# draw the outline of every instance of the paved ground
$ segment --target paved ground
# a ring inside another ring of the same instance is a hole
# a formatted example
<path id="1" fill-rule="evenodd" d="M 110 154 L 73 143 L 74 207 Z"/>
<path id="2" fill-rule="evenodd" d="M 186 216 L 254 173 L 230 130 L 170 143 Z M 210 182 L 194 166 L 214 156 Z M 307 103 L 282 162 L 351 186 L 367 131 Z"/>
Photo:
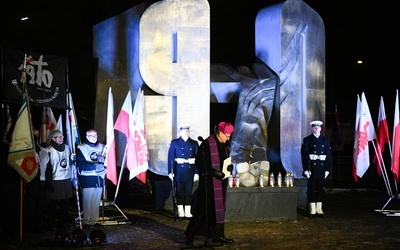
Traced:
<path id="1" fill-rule="evenodd" d="M 292 221 L 272 221 L 239 223 L 226 222 L 226 236 L 234 239 L 235 243 L 222 246 L 213 246 L 214 249 L 341 249 L 398 249 L 400 242 L 400 216 L 391 216 L 375 211 L 381 209 L 390 198 L 385 190 L 357 189 L 327 189 L 324 211 L 327 216 L 326 218 L 307 218 L 303 208 L 299 208 L 297 219 Z M 107 242 L 100 246 L 95 246 L 89 241 L 80 246 L 69 243 L 62 244 L 55 240 L 55 233 L 50 231 L 40 232 L 24 232 L 22 241 L 11 239 L 1 245 L 1 249 L 19 249 L 23 248 L 36 249 L 63 249 L 67 248 L 114 249 L 182 249 L 186 247 L 184 232 L 188 221 L 174 222 L 171 212 L 157 213 L 152 213 L 151 198 L 148 194 L 134 193 L 124 203 L 118 206 L 129 219 L 130 224 L 106 225 L 99 228 L 106 234 Z M 105 216 L 121 215 L 114 206 L 105 207 Z M 396 210 L 400 208 L 398 199 L 391 200 L 386 210 Z M 206 249 L 203 237 L 196 237 L 194 245 Z M 94 229 L 84 229 L 88 237 Z"/>

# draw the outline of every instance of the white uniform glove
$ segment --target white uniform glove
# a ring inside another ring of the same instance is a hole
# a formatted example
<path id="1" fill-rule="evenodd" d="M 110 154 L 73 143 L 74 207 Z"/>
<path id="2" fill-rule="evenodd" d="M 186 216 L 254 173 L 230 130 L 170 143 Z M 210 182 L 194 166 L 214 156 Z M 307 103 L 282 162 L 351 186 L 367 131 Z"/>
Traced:
<path id="1" fill-rule="evenodd" d="M 308 178 L 306 179 L 310 178 L 311 174 L 311 172 L 309 171 L 304 171 L 304 175 Z"/>
<path id="2" fill-rule="evenodd" d="M 193 182 L 195 182 L 199 180 L 199 175 L 197 174 L 195 174 L 193 178 Z"/>
<path id="3" fill-rule="evenodd" d="M 168 177 L 172 180 L 173 180 L 174 175 L 175 174 L 171 173 L 167 175 L 169 176 Z"/>
<path id="4" fill-rule="evenodd" d="M 326 179 L 329 174 L 329 171 L 325 171 L 325 177 Z"/>

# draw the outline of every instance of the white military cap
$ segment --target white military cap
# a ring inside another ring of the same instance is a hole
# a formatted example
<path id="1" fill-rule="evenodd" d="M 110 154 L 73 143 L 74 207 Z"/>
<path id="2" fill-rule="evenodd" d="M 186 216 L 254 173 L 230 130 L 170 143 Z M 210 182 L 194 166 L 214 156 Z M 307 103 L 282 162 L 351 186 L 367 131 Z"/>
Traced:
<path id="1" fill-rule="evenodd" d="M 310 125 L 313 126 L 319 126 L 323 125 L 323 122 L 318 120 L 317 120 L 310 122 Z"/>
<path id="2" fill-rule="evenodd" d="M 181 124 L 179 127 L 180 130 L 188 129 L 189 130 L 190 129 L 190 125 L 188 124 Z"/>

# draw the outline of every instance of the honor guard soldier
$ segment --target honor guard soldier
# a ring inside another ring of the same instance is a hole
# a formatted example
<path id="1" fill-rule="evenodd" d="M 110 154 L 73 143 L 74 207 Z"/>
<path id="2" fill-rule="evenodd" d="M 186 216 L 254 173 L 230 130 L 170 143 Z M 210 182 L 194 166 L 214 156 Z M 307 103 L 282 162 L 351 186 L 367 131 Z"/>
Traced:
<path id="1" fill-rule="evenodd" d="M 197 154 L 199 145 L 197 141 L 192 139 L 189 137 L 190 131 L 190 125 L 184 124 L 179 126 L 180 132 L 180 137 L 171 141 L 168 156 L 168 176 L 175 183 L 176 202 L 178 210 L 178 219 L 180 220 L 184 217 L 191 218 L 192 190 L 194 182 L 199 180 L 198 170 L 195 165 L 195 157 Z"/>
<path id="2" fill-rule="evenodd" d="M 310 210 L 309 216 L 312 217 L 316 216 L 321 217 L 325 217 L 325 216 L 322 210 L 322 206 L 324 191 L 323 189 L 324 181 L 329 174 L 331 163 L 331 148 L 329 139 L 320 134 L 323 122 L 318 120 L 310 122 L 312 134 L 304 138 L 301 148 L 301 152 L 304 175 L 308 179 L 307 193 Z"/>

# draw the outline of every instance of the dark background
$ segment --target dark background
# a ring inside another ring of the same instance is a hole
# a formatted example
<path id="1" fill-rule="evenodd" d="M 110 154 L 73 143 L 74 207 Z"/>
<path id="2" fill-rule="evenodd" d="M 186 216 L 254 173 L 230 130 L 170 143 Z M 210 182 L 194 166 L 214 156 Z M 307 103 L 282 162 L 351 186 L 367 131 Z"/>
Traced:
<path id="1" fill-rule="evenodd" d="M 380 96 L 384 96 L 388 121 L 392 121 L 396 84 L 396 62 L 395 57 L 399 52 L 392 34 L 397 30 L 398 20 L 394 1 L 385 0 L 378 3 L 360 0 L 309 0 L 305 2 L 323 18 L 326 30 L 326 109 L 328 113 L 333 111 L 336 104 L 344 122 L 353 123 L 356 105 L 356 95 L 365 92 L 374 121 L 376 119 Z M 82 0 L 65 0 L 11 1 L 7 0 L 0 3 L 0 47 L 11 48 L 67 56 L 70 89 L 74 96 L 75 106 L 82 123 L 93 123 L 95 92 L 94 62 L 92 56 L 92 26 L 131 7 L 144 2 L 150 4 L 156 1 L 122 0 L 100 0 L 96 1 Z M 209 0 L 211 12 L 211 63 L 227 63 L 234 67 L 241 65 L 251 66 L 254 61 L 254 21 L 257 13 L 261 8 L 282 2 L 273 0 Z M 29 16 L 29 20 L 24 22 L 19 21 L 22 16 Z M 355 62 L 359 59 L 365 61 L 361 66 Z"/>
<path id="2" fill-rule="evenodd" d="M 394 103 L 397 85 L 397 64 L 396 56 L 400 53 L 394 36 L 399 24 L 396 1 L 385 0 L 377 2 L 358 0 L 308 0 L 304 1 L 320 15 L 325 25 L 326 45 L 326 128 L 330 126 L 336 105 L 344 129 L 353 130 L 355 115 L 357 94 L 365 92 L 374 122 L 376 124 L 380 97 L 384 98 L 390 134 L 393 126 Z M 140 3 L 150 4 L 157 1 L 121 0 L 41 0 L 29 1 L 25 0 L 15 1 L 5 0 L 0 2 L 0 47 L 66 56 L 68 60 L 68 75 L 69 89 L 73 95 L 78 122 L 81 132 L 93 127 L 96 86 L 95 79 L 95 61 L 92 56 L 92 26 Z M 211 63 L 226 63 L 234 67 L 245 65 L 250 67 L 254 62 L 254 23 L 258 10 L 284 1 L 266 0 L 209 0 L 211 15 Z M 354 135 L 345 133 L 346 140 L 351 142 Z M 29 15 L 29 20 L 21 23 L 20 18 Z M 364 60 L 362 65 L 357 64 L 357 60 Z M 63 111 L 53 110 L 56 115 Z M 35 117 L 40 117 L 40 110 Z"/>

